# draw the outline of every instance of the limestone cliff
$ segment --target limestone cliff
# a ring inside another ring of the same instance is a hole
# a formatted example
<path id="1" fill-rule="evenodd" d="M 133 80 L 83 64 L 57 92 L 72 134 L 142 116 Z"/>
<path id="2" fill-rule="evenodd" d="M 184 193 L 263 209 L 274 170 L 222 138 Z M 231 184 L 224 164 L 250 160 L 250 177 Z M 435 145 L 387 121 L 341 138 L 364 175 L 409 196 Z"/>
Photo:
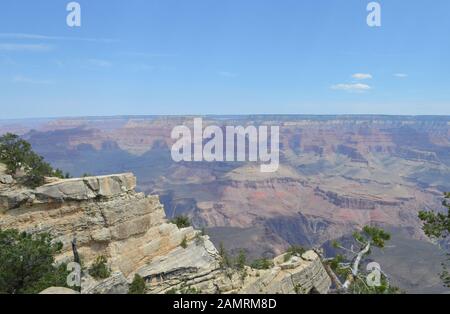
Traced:
<path id="1" fill-rule="evenodd" d="M 77 248 L 85 267 L 89 267 L 97 256 L 106 256 L 112 272 L 110 278 L 98 282 L 85 273 L 83 277 L 82 293 L 125 293 L 136 272 L 146 280 L 148 293 L 164 293 L 170 291 L 182 291 L 187 288 L 206 293 L 307 293 L 313 290 L 322 293 L 326 293 L 331 284 L 318 256 L 311 251 L 285 262 L 280 259 L 275 259 L 275 266 L 268 270 L 255 270 L 247 267 L 241 271 L 220 269 L 220 258 L 216 249 L 207 236 L 202 235 L 191 227 L 181 229 L 167 221 L 163 208 L 157 196 L 148 196 L 135 191 L 136 179 L 132 173 L 61 180 L 50 179 L 49 183 L 35 189 L 28 189 L 17 184 L 10 176 L 0 173 L 0 229 L 14 228 L 32 233 L 49 232 L 58 241 L 63 242 L 63 249 L 56 261 L 71 261 L 73 257 L 71 243 L 76 237 Z"/>

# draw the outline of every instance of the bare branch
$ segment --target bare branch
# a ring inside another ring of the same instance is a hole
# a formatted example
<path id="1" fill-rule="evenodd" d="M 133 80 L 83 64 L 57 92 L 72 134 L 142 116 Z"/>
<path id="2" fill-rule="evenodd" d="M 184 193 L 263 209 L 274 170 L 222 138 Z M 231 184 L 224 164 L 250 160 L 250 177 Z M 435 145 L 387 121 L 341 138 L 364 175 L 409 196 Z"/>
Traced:
<path id="1" fill-rule="evenodd" d="M 357 255 L 354 261 L 351 274 L 350 273 L 343 285 L 343 288 L 347 290 L 358 274 L 359 270 L 359 265 L 363 256 L 369 252 L 371 244 L 370 240 L 365 247 L 365 248 L 360 251 Z"/>

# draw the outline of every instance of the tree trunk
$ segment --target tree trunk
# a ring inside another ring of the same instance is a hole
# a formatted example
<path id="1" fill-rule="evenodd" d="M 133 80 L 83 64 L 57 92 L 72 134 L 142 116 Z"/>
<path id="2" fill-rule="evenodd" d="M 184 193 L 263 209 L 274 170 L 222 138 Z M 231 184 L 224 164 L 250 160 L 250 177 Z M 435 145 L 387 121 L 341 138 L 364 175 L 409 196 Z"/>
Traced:
<path id="1" fill-rule="evenodd" d="M 359 265 L 363 256 L 369 252 L 371 244 L 370 240 L 365 247 L 358 253 L 353 264 L 352 270 L 343 285 L 343 289 L 348 290 L 350 286 L 355 279 L 355 278 L 358 274 L 359 270 Z"/>

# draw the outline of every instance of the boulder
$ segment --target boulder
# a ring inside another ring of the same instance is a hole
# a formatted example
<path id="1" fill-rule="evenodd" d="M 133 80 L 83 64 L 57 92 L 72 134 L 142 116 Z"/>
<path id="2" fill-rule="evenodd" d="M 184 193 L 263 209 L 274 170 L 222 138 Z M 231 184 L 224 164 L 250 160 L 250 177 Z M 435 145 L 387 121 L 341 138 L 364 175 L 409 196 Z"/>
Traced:
<path id="1" fill-rule="evenodd" d="M 26 204 L 31 205 L 35 199 L 35 196 L 32 190 L 24 189 L 19 189 L 17 190 L 8 190 L 0 192 L 0 212 L 5 212 L 11 209 L 19 207 Z"/>
<path id="2" fill-rule="evenodd" d="M 68 294 L 79 294 L 79 292 L 73 290 L 68 288 L 62 287 L 49 287 L 38 294 L 61 294 L 59 295 Z"/>
<path id="3" fill-rule="evenodd" d="M 0 183 L 5 184 L 12 184 L 14 181 L 13 177 L 10 175 L 9 175 L 4 174 L 0 175 Z"/>
<path id="4" fill-rule="evenodd" d="M 120 272 L 114 272 L 110 277 L 103 280 L 98 281 L 88 275 L 83 278 L 81 290 L 83 294 L 127 294 L 129 289 L 129 285 L 124 275 Z"/>

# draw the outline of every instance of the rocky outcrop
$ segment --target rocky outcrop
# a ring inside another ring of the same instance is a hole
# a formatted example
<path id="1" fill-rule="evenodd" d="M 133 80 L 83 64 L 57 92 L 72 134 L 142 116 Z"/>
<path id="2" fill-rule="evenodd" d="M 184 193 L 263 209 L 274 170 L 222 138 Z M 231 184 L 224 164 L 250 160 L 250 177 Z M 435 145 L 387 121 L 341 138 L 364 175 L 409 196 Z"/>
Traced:
<path id="1" fill-rule="evenodd" d="M 9 210 L 20 207 L 22 205 L 27 204 L 31 206 L 38 203 L 63 203 L 73 201 L 85 201 L 103 198 L 104 199 L 111 198 L 134 190 L 136 186 L 136 179 L 132 173 L 126 173 L 126 174 L 81 178 L 61 180 L 53 180 L 54 182 L 44 185 L 33 190 L 21 188 L 17 189 L 16 187 L 6 188 L 1 194 L 2 206 L 4 210 Z M 0 179 L 1 183 L 9 184 L 13 183 L 12 177 L 4 175 Z"/>
<path id="2" fill-rule="evenodd" d="M 294 293 L 301 287 L 301 292 L 308 292 L 313 289 L 325 294 L 331 284 L 319 260 L 313 253 L 298 258 L 291 268 L 277 264 L 272 270 L 258 271 L 245 267 L 245 277 L 242 270 L 224 270 L 220 268 L 220 258 L 216 249 L 209 239 L 191 227 L 181 228 L 167 221 L 163 208 L 157 196 L 149 196 L 135 192 L 136 180 L 131 173 L 113 175 L 61 180 L 48 180 L 52 182 L 35 189 L 28 189 L 12 184 L 0 185 L 0 229 L 14 228 L 31 233 L 48 232 L 64 245 L 62 251 L 57 257 L 57 262 L 68 262 L 73 260 L 72 243 L 75 238 L 77 249 L 85 267 L 88 268 L 98 256 L 106 256 L 111 273 L 110 277 L 100 281 L 94 279 L 84 270 L 82 278 L 82 293 L 126 293 L 135 273 L 146 279 L 148 293 L 164 293 L 170 291 L 182 291 L 187 288 L 195 289 L 204 293 L 231 292 L 244 293 Z"/>
<path id="3" fill-rule="evenodd" d="M 318 255 L 312 251 L 308 251 L 300 256 L 292 256 L 289 261 L 284 261 L 285 256 L 282 255 L 274 259 L 275 266 L 271 269 L 263 271 L 258 271 L 256 277 L 252 276 L 248 283 L 244 284 L 241 292 L 253 294 L 263 293 L 274 294 L 278 293 L 287 294 L 321 293 L 322 294 L 327 293 L 331 284 L 331 280 L 326 272 Z"/>
<path id="4" fill-rule="evenodd" d="M 370 198 L 369 194 L 364 197 L 359 197 L 344 195 L 339 195 L 338 193 L 330 191 L 326 191 L 318 187 L 316 187 L 315 191 L 316 195 L 320 196 L 331 203 L 338 207 L 344 208 L 369 210 L 373 210 L 377 208 L 377 206 L 397 206 L 401 205 L 401 201 L 387 201 L 380 199 Z"/>

